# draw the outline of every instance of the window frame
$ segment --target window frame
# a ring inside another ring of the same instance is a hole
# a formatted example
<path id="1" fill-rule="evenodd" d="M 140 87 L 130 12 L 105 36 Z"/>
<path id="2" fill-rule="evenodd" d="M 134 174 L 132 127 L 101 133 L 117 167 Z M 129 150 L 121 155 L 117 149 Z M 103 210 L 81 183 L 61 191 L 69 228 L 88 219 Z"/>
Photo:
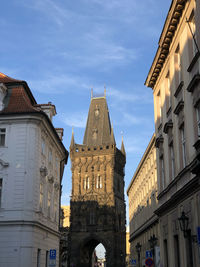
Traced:
<path id="1" fill-rule="evenodd" d="M 0 128 L 0 147 L 5 147 L 6 143 L 6 128 L 2 128 L 4 127 Z"/>

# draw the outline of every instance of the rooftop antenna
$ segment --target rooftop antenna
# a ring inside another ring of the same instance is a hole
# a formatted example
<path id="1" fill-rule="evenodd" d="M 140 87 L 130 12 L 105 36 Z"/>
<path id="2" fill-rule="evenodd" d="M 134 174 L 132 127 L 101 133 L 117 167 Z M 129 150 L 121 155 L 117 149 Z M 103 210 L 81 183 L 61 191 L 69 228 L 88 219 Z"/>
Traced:
<path id="1" fill-rule="evenodd" d="M 104 97 L 106 97 L 106 85 L 104 83 Z"/>

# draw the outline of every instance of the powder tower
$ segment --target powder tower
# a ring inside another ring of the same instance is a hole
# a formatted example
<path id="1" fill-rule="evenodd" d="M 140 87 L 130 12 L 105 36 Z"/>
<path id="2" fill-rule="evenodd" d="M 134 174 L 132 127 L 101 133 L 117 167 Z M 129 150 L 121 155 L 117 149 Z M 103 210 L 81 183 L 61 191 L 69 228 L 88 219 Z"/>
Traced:
<path id="1" fill-rule="evenodd" d="M 72 177 L 72 191 L 70 207 L 71 207 L 70 224 L 70 248 L 69 257 L 71 267 L 92 267 L 94 264 L 94 250 L 97 245 L 102 243 L 106 251 L 106 267 L 125 267 L 126 245 L 125 210 L 124 187 L 124 169 L 126 161 L 126 157 L 123 140 L 120 151 L 116 146 L 113 130 L 110 123 L 109 113 L 105 96 L 103 97 L 92 97 L 88 115 L 83 144 L 76 144 L 74 138 L 74 132 L 72 135 L 70 150 Z"/>

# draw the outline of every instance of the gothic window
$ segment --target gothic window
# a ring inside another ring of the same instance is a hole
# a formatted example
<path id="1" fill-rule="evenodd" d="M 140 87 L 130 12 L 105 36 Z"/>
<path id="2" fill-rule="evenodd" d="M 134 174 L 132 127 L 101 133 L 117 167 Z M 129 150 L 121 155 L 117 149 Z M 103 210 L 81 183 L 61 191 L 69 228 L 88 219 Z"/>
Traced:
<path id="1" fill-rule="evenodd" d="M 87 177 L 87 188 L 85 189 L 89 189 L 90 188 L 90 184 L 89 177 Z"/>
<path id="2" fill-rule="evenodd" d="M 88 190 L 90 187 L 90 181 L 88 176 L 86 176 L 83 181 L 83 188 L 84 190 Z"/>
<path id="3" fill-rule="evenodd" d="M 0 128 L 0 146 L 5 146 L 5 142 L 6 130 L 5 128 Z"/>
<path id="4" fill-rule="evenodd" d="M 96 188 L 100 189 L 101 187 L 102 189 L 102 178 L 99 174 L 97 177 L 96 184 Z"/>
<path id="5" fill-rule="evenodd" d="M 0 178 L 0 209 L 2 206 L 2 192 L 3 180 L 4 179 Z"/>

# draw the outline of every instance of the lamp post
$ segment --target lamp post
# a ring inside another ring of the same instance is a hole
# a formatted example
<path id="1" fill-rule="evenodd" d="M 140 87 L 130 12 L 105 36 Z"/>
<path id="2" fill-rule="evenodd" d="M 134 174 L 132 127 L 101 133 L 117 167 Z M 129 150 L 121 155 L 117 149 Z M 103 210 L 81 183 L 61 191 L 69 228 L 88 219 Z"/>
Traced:
<path id="1" fill-rule="evenodd" d="M 154 262 L 154 257 L 155 253 L 154 249 L 156 244 L 157 244 L 157 240 L 158 240 L 154 234 L 153 233 L 153 237 L 152 235 L 149 240 L 148 239 L 152 253 L 153 259 Z"/>
<path id="2" fill-rule="evenodd" d="M 178 218 L 179 223 L 181 231 L 183 232 L 184 236 L 184 238 L 188 240 L 188 244 L 189 258 L 190 267 L 193 267 L 193 259 L 192 244 L 192 240 L 191 229 L 188 228 L 189 224 L 189 217 L 186 216 L 184 211 L 182 211 L 181 217 Z M 194 239 L 194 236 L 193 237 Z"/>
<path id="3" fill-rule="evenodd" d="M 135 247 L 136 249 L 136 250 L 138 257 L 138 267 L 140 267 L 140 257 L 141 249 L 142 245 L 138 242 Z"/>

